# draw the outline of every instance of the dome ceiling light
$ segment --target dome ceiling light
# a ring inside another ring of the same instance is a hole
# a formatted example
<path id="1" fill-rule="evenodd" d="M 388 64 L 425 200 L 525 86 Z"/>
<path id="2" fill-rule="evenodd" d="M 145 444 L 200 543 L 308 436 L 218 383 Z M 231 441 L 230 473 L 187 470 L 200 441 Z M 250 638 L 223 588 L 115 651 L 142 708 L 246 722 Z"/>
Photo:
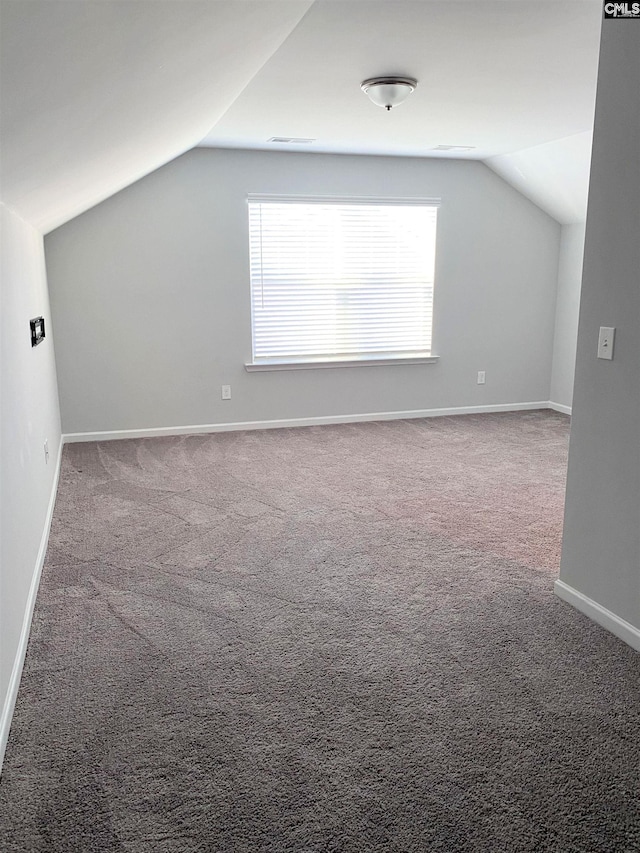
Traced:
<path id="1" fill-rule="evenodd" d="M 413 92 L 417 85 L 417 81 L 412 78 L 389 76 L 366 79 L 361 85 L 361 88 L 368 96 L 373 103 L 384 108 L 389 111 L 395 106 L 400 104 Z"/>

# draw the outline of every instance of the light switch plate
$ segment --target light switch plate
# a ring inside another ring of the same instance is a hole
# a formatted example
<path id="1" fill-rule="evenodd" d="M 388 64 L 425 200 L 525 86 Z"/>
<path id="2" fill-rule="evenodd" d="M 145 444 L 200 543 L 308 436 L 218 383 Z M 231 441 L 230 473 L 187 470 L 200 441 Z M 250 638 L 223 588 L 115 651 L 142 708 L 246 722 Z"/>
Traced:
<path id="1" fill-rule="evenodd" d="M 600 359 L 613 360 L 613 354 L 615 334 L 615 327 L 600 327 L 599 332 L 597 357 Z"/>

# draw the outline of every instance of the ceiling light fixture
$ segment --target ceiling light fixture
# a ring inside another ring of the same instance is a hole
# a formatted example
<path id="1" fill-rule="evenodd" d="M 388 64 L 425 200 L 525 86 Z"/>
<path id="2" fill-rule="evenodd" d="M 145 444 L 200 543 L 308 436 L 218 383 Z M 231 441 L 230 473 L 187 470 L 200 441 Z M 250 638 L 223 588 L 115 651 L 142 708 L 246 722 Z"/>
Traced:
<path id="1" fill-rule="evenodd" d="M 380 77 L 367 79 L 361 84 L 361 88 L 368 96 L 373 103 L 384 108 L 389 111 L 395 106 L 400 104 L 413 92 L 417 85 L 417 81 L 412 78 L 390 76 L 388 77 Z"/>

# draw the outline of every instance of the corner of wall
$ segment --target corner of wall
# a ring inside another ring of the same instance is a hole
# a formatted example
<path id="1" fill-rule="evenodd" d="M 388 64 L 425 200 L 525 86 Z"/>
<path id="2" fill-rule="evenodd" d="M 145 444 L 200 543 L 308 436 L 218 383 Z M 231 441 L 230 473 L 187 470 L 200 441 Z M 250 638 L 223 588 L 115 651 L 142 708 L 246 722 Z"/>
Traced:
<path id="1" fill-rule="evenodd" d="M 4 753 L 28 638 L 32 612 L 45 553 L 60 464 L 61 428 L 56 372 L 42 234 L 3 203 L 0 210 L 3 232 L 1 289 L 2 309 L 0 316 L 0 383 L 2 387 L 2 407 L 0 414 L 0 631 L 0 756 Z M 37 315 L 45 318 L 46 338 L 39 346 L 31 347 L 28 321 Z M 44 450 L 46 440 L 52 457 L 58 447 L 57 460 L 47 459 Z"/>
<path id="2" fill-rule="evenodd" d="M 572 591 L 572 603 L 597 621 L 611 613 L 616 625 L 627 624 L 633 632 L 640 632 L 640 532 L 637 513 L 640 506 L 640 455 L 637 448 L 640 431 L 640 325 L 640 291 L 638 287 L 640 248 L 636 224 L 640 221 L 640 170 L 626 168 L 629 152 L 640 149 L 640 100 L 636 81 L 640 75 L 640 28 L 605 19 L 602 27 L 579 323 L 573 417 L 569 456 L 563 544 L 558 591 Z M 616 344 L 612 360 L 598 360 L 596 348 L 599 326 L 616 327 Z"/>
<path id="3" fill-rule="evenodd" d="M 559 406 L 561 411 L 571 413 L 577 342 L 585 230 L 584 222 L 561 226 L 554 332 L 550 384 L 550 399 Z"/>

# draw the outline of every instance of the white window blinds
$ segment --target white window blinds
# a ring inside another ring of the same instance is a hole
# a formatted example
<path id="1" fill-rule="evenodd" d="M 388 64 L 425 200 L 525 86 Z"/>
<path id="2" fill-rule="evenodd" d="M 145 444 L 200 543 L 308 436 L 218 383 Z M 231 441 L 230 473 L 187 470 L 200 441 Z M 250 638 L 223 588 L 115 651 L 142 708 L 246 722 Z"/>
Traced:
<path id="1" fill-rule="evenodd" d="M 437 202 L 292 200 L 249 197 L 249 215 L 252 307 L 253 361 L 308 361 L 430 356 L 431 352 L 432 318 Z"/>

